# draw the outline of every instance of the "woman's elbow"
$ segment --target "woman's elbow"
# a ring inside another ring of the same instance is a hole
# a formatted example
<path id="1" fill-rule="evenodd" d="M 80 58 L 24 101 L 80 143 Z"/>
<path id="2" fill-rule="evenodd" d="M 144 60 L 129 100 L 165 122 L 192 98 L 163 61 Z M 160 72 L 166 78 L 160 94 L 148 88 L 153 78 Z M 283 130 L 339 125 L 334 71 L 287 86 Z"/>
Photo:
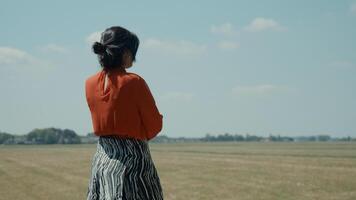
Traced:
<path id="1" fill-rule="evenodd" d="M 163 115 L 160 114 L 157 118 L 154 124 L 148 132 L 148 140 L 152 139 L 153 138 L 157 135 L 158 135 L 158 133 L 162 131 L 163 125 Z"/>

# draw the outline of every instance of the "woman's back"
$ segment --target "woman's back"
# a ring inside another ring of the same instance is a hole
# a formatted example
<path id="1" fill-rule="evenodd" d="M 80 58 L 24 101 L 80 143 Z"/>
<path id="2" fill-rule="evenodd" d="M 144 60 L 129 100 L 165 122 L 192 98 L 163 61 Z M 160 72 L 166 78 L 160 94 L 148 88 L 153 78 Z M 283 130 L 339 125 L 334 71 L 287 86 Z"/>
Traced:
<path id="1" fill-rule="evenodd" d="M 139 139 L 151 139 L 162 130 L 162 121 L 163 117 L 159 112 L 156 106 L 155 101 L 144 79 L 137 74 L 128 72 L 124 69 L 114 70 L 109 74 L 102 70 L 87 79 L 85 83 L 86 99 L 91 112 L 94 133 L 98 136 L 111 135 L 114 133 L 119 136 L 124 137 L 129 137 Z M 106 89 L 105 88 L 105 79 L 107 76 Z"/>

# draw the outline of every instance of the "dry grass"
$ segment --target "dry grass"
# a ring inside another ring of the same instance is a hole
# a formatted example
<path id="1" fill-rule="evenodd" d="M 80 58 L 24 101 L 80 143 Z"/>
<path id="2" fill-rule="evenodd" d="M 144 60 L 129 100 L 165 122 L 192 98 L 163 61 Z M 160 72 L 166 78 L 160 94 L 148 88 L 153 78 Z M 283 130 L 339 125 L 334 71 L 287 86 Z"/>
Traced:
<path id="1" fill-rule="evenodd" d="M 195 143 L 173 144 L 150 144 L 151 153 L 160 176 L 166 200 L 188 200 L 192 199 L 203 200 L 213 199 L 232 200 L 279 200 L 310 200 L 314 199 L 331 200 L 356 200 L 356 143 L 338 143 Z M 23 199 L 30 200 L 85 199 L 87 190 L 91 159 L 96 149 L 96 145 L 46 145 L 30 146 L 16 145 L 14 146 L 0 146 L 0 199 L 9 200 Z"/>

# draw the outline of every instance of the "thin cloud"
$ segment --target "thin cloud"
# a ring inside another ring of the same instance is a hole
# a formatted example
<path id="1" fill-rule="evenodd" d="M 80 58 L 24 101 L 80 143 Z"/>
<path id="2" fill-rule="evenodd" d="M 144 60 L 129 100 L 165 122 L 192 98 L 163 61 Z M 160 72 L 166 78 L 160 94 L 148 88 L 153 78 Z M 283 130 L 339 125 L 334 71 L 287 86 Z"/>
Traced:
<path id="1" fill-rule="evenodd" d="M 25 51 L 16 48 L 10 47 L 0 47 L 0 63 L 1 67 L 0 69 L 2 73 L 13 72 L 30 75 L 32 73 L 39 75 L 44 73 L 48 70 L 52 69 L 53 68 L 53 64 L 45 60 L 37 58 Z"/>
<path id="2" fill-rule="evenodd" d="M 210 29 L 211 33 L 215 34 L 219 34 L 227 36 L 233 36 L 238 34 L 238 31 L 236 30 L 235 29 L 231 23 L 228 22 L 220 25 L 212 25 Z"/>
<path id="3" fill-rule="evenodd" d="M 343 69 L 349 69 L 356 68 L 356 65 L 349 61 L 336 61 L 331 63 L 330 62 L 330 66 L 334 68 Z"/>
<path id="4" fill-rule="evenodd" d="M 86 43 L 91 44 L 93 44 L 95 42 L 99 42 L 100 40 L 102 31 L 96 31 L 98 32 L 94 32 L 89 35 L 85 38 Z"/>
<path id="5" fill-rule="evenodd" d="M 270 19 L 259 17 L 260 18 L 255 18 L 249 25 L 244 28 L 245 31 L 253 32 L 257 32 L 269 30 L 276 31 L 283 31 L 287 29 L 281 25 L 276 21 L 274 19 Z"/>
<path id="6" fill-rule="evenodd" d="M 181 40 L 174 40 L 170 41 L 166 40 L 162 40 L 153 38 L 150 38 L 143 41 L 142 47 L 147 50 L 154 51 L 158 51 L 162 53 L 168 53 L 184 55 L 194 55 L 201 54 L 205 53 L 205 52 L 207 48 L 205 45 L 200 45 L 189 41 Z"/>
<path id="7" fill-rule="evenodd" d="M 66 48 L 62 46 L 55 44 L 48 44 L 39 48 L 42 49 L 40 50 L 47 52 L 63 53 L 67 53 L 69 50 Z"/>
<path id="8" fill-rule="evenodd" d="M 239 47 L 239 44 L 237 42 L 231 41 L 220 41 L 217 46 L 218 46 L 218 48 L 225 50 L 233 50 Z"/>
<path id="9" fill-rule="evenodd" d="M 356 14 L 356 2 L 354 2 L 350 7 L 350 11 L 355 14 Z"/>
<path id="10" fill-rule="evenodd" d="M 0 47 L 0 64 L 5 65 L 25 64 L 30 64 L 38 62 L 37 61 L 37 59 L 32 56 L 28 53 L 19 49 L 14 48 L 10 47 Z"/>
<path id="11" fill-rule="evenodd" d="M 161 100 L 164 101 L 176 101 L 189 102 L 193 100 L 194 96 L 194 94 L 186 92 L 170 92 L 168 93 L 167 93 L 160 97 Z"/>
<path id="12" fill-rule="evenodd" d="M 240 85 L 236 86 L 231 90 L 232 94 L 239 96 L 263 96 L 272 94 L 278 92 L 282 92 L 288 90 L 288 88 L 284 86 L 268 84 L 262 84 L 258 85 L 252 85 L 246 86 Z"/>

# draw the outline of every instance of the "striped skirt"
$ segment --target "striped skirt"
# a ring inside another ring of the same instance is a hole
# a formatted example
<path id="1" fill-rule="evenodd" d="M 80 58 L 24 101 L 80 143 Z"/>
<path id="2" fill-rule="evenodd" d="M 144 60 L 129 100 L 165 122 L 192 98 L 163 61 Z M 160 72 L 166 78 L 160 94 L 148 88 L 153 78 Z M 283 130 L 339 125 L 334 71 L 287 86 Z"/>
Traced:
<path id="1" fill-rule="evenodd" d="M 152 159 L 147 141 L 129 138 L 120 138 L 116 136 L 100 136 L 97 145 L 97 149 L 92 159 L 90 179 L 87 194 L 87 200 L 163 200 L 163 193 L 159 177 Z"/>

